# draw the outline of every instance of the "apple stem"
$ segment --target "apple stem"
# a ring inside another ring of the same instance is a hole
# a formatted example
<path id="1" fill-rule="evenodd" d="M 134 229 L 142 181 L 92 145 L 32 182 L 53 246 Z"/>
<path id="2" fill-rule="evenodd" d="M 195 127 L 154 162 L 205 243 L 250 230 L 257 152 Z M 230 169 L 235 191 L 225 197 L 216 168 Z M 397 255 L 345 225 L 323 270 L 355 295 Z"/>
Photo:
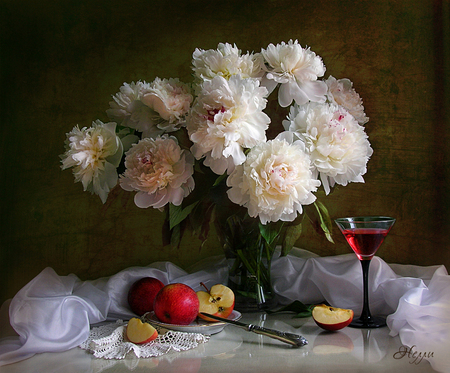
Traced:
<path id="1" fill-rule="evenodd" d="M 206 285 L 202 282 L 200 282 L 200 285 L 204 287 L 209 294 L 210 292 Z"/>

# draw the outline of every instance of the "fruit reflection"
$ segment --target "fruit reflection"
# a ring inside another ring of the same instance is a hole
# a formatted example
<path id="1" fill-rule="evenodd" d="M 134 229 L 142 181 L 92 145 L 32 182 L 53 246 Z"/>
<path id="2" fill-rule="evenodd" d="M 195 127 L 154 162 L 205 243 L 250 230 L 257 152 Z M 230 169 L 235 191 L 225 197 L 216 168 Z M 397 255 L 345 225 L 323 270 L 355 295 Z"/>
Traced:
<path id="1" fill-rule="evenodd" d="M 158 370 L 165 373 L 196 373 L 200 370 L 201 364 L 201 358 L 178 358 L 171 361 L 166 359 L 161 359 L 158 366 Z"/>
<path id="2" fill-rule="evenodd" d="M 314 342 L 313 349 L 313 353 L 319 355 L 323 355 L 345 353 L 349 353 L 353 351 L 354 345 L 352 339 L 346 334 L 342 332 L 321 332 L 316 338 Z"/>

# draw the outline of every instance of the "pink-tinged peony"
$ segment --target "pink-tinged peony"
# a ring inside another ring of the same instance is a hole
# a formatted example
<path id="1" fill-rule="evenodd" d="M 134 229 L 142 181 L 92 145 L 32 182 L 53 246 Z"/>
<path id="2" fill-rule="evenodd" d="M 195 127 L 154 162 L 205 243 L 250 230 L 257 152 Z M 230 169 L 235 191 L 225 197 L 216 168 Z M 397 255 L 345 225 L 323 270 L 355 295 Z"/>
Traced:
<path id="1" fill-rule="evenodd" d="M 196 49 L 193 54 L 193 59 L 192 61 L 194 73 L 198 81 L 212 80 L 215 76 L 220 76 L 228 80 L 232 75 L 241 75 L 242 78 L 255 78 L 260 79 L 264 74 L 263 66 L 264 62 L 261 54 L 257 53 L 256 54 L 250 53 L 243 55 L 237 47 L 228 43 L 219 43 L 217 50 L 210 49 L 208 50 Z"/>
<path id="2" fill-rule="evenodd" d="M 231 201 L 248 208 L 248 212 L 251 217 L 259 217 L 262 224 L 279 221 L 292 221 L 303 211 L 302 206 L 313 203 L 316 198 L 314 194 L 321 182 L 313 178 L 309 157 L 304 150 L 304 144 L 299 141 L 295 142 L 288 142 L 280 136 L 275 139 L 259 144 L 250 150 L 244 163 L 236 168 L 227 180 L 227 184 L 230 188 L 227 192 Z"/>
<path id="3" fill-rule="evenodd" d="M 242 164 L 246 159 L 244 149 L 251 148 L 261 142 L 266 141 L 266 132 L 270 119 L 263 111 L 266 105 L 266 88 L 259 86 L 259 81 L 255 79 L 244 79 L 238 75 L 234 75 L 228 80 L 220 76 L 203 83 L 202 88 L 193 106 L 187 122 L 187 128 L 189 136 L 193 144 L 191 151 L 197 159 L 205 157 L 205 165 L 209 166 L 215 173 L 221 175 L 226 171 L 230 174 L 236 165 Z"/>
<path id="4" fill-rule="evenodd" d="M 293 100 L 299 105 L 307 103 L 308 101 L 317 102 L 325 102 L 325 95 L 327 91 L 327 86 L 323 81 L 319 81 L 318 78 L 323 76 L 326 69 L 321 58 L 308 48 L 302 48 L 296 39 L 294 43 L 291 39 L 287 44 L 283 42 L 276 45 L 271 44 L 261 52 L 266 62 L 266 68 L 267 72 L 262 84 L 266 86 L 270 93 L 279 84 L 281 84 L 278 94 L 278 99 L 280 106 L 285 107 L 289 106 Z"/>
<path id="5" fill-rule="evenodd" d="M 151 206 L 155 208 L 161 208 L 169 203 L 179 206 L 185 197 L 194 189 L 194 180 L 192 176 L 194 171 L 194 158 L 190 152 L 181 149 L 177 142 L 176 138 L 165 135 L 155 139 L 145 138 L 134 144 L 130 150 L 126 153 L 125 164 L 126 169 L 120 180 L 120 184 L 123 189 L 129 191 L 137 191 L 134 201 L 137 206 L 143 208 L 147 208 Z"/>
<path id="6" fill-rule="evenodd" d="M 331 103 L 335 103 L 342 106 L 352 115 L 353 115 L 360 125 L 363 125 L 369 121 L 369 119 L 364 112 L 364 108 L 362 100 L 359 94 L 355 91 L 353 87 L 353 83 L 348 79 L 344 78 L 338 80 L 331 76 L 325 81 L 328 87 L 328 91 L 327 95 L 328 99 Z"/>
<path id="7" fill-rule="evenodd" d="M 334 104 L 317 104 L 312 103 L 302 106 L 293 106 L 288 119 L 283 122 L 285 129 L 294 132 L 304 143 L 316 173 L 320 178 L 327 195 L 336 183 L 344 186 L 351 182 L 365 182 L 362 176 L 367 172 L 366 165 L 373 152 L 363 126 L 359 125 L 355 118 L 342 107 Z"/>
<path id="8" fill-rule="evenodd" d="M 163 130 L 157 127 L 157 123 L 161 120 L 158 114 L 148 106 L 144 104 L 141 100 L 144 94 L 150 90 L 150 84 L 145 82 L 138 81 L 137 83 L 124 83 L 117 94 L 113 95 L 113 101 L 109 102 L 110 108 L 106 110 L 106 112 L 110 119 L 122 126 L 131 128 L 141 132 L 143 137 L 154 137 L 163 134 Z"/>
<path id="9" fill-rule="evenodd" d="M 190 88 L 187 84 L 181 82 L 178 78 L 164 79 L 157 78 L 150 84 L 150 88 L 143 94 L 141 101 L 159 115 L 159 117 L 152 116 L 153 124 L 166 133 L 176 131 L 185 124 L 185 118 L 189 111 L 193 98 Z"/>
<path id="10" fill-rule="evenodd" d="M 111 122 L 105 124 L 98 120 L 93 122 L 90 128 L 85 127 L 80 130 L 78 126 L 74 127 L 72 131 L 67 133 L 66 146 L 66 152 L 61 156 L 62 162 L 62 169 L 73 168 L 73 172 L 76 182 L 81 182 L 83 186 L 84 190 L 98 195 L 105 204 L 109 191 L 117 184 L 118 176 L 116 169 L 120 162 L 123 152 L 122 142 L 116 134 L 116 123 Z"/>

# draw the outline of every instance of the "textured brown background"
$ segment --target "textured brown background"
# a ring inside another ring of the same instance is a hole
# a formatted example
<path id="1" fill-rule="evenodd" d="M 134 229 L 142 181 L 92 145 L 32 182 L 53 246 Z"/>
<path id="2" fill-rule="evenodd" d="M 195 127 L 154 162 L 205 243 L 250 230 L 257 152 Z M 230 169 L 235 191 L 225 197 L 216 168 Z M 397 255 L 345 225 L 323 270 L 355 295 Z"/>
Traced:
<path id="1" fill-rule="evenodd" d="M 61 275 L 74 273 L 84 280 L 113 274 L 129 266 L 146 265 L 157 260 L 170 260 L 185 268 L 206 256 L 222 253 L 213 236 L 201 249 L 199 242 L 187 236 L 180 250 L 161 249 L 160 229 L 163 216 L 157 210 L 141 210 L 134 206 L 131 195 L 123 192 L 105 209 L 97 196 L 82 192 L 81 184 L 74 184 L 71 171 L 60 171 L 59 154 L 63 153 L 64 136 L 74 125 L 87 126 L 95 119 L 106 121 L 108 102 L 124 82 L 174 77 L 189 81 L 191 56 L 195 48 L 216 48 L 219 42 L 235 43 L 244 51 L 258 51 L 269 44 L 296 39 L 322 57 L 329 75 L 350 78 L 361 95 L 370 121 L 366 126 L 374 151 L 364 183 L 341 188 L 325 201 L 333 218 L 358 214 L 382 214 L 397 217 L 397 222 L 378 254 L 387 261 L 425 265 L 444 264 L 450 267 L 448 236 L 449 180 L 448 112 L 449 104 L 449 1 L 417 0 L 398 0 L 232 1 L 154 1 L 1 0 L 1 138 L 0 168 L 1 200 L 0 302 L 14 294 L 46 266 L 51 266 Z M 322 255 L 348 253 L 350 249 L 336 230 L 336 245 L 329 244 L 309 230 L 297 245 Z"/>

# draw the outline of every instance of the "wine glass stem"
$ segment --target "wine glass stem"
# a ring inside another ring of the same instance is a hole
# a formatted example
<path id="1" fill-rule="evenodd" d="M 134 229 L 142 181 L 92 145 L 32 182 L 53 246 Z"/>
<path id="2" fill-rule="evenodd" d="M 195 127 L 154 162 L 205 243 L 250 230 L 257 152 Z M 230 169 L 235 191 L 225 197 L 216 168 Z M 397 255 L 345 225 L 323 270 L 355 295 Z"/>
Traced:
<path id="1" fill-rule="evenodd" d="M 371 261 L 372 260 L 361 260 L 362 271 L 363 275 L 363 307 L 360 319 L 366 322 L 370 322 L 372 318 L 370 313 L 369 306 L 368 278 L 369 268 Z"/>

